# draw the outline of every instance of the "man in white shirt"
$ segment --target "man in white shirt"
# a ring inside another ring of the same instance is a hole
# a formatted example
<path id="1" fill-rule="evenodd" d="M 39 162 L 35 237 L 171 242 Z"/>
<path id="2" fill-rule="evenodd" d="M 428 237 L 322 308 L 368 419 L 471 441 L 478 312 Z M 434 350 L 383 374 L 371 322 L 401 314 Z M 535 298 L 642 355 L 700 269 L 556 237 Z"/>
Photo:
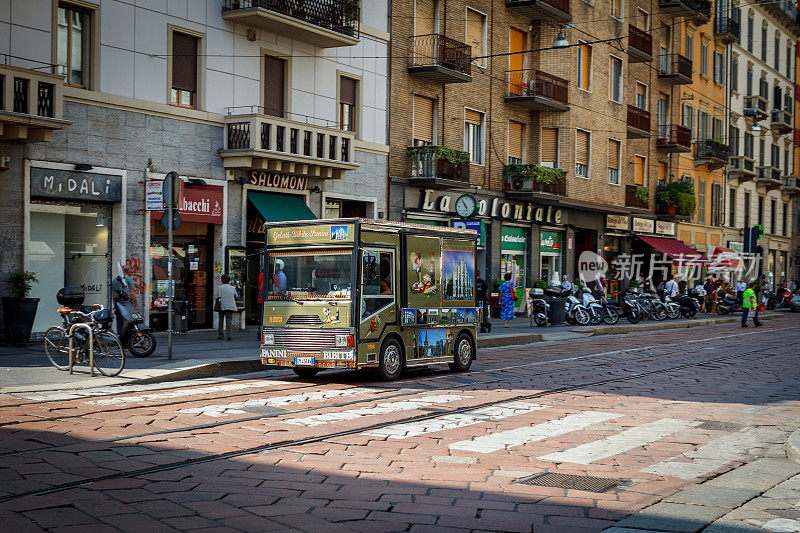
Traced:
<path id="1" fill-rule="evenodd" d="M 679 287 L 678 283 L 674 280 L 674 275 L 670 275 L 668 280 L 665 285 L 665 290 L 667 294 L 671 299 L 677 296 L 679 291 Z"/>
<path id="2" fill-rule="evenodd" d="M 742 278 L 741 277 L 735 286 L 735 290 L 740 306 L 741 306 L 743 298 L 743 293 L 747 290 L 748 286 L 746 282 Z"/>
<path id="3" fill-rule="evenodd" d="M 567 275 L 563 275 L 562 280 L 561 287 L 563 291 L 571 291 L 572 289 L 572 285 L 568 280 L 568 279 Z"/>

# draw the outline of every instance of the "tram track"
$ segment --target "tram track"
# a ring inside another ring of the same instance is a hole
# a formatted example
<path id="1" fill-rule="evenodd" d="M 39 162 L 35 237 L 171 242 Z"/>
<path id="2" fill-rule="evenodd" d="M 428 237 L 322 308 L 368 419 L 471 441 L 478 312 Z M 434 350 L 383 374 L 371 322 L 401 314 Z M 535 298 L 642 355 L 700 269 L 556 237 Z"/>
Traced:
<path id="1" fill-rule="evenodd" d="M 536 399 L 571 391 L 613 383 L 634 380 L 649 376 L 667 373 L 682 369 L 739 359 L 775 349 L 775 346 L 766 346 L 740 353 L 684 363 L 663 368 L 631 373 L 624 376 L 617 376 L 553 388 L 529 394 L 522 394 L 511 397 L 465 406 L 441 409 L 431 413 L 425 413 L 340 431 L 331 432 L 304 438 L 288 439 L 252 447 L 227 452 L 203 455 L 198 457 L 155 466 L 88 478 L 60 484 L 51 487 L 11 494 L 0 497 L 0 503 L 31 496 L 41 496 L 105 481 L 141 476 L 264 452 L 308 444 L 373 431 L 394 425 L 418 422 L 439 418 L 445 416 L 466 413 L 504 403 Z M 780 345 L 784 348 L 800 345 L 800 341 Z"/>

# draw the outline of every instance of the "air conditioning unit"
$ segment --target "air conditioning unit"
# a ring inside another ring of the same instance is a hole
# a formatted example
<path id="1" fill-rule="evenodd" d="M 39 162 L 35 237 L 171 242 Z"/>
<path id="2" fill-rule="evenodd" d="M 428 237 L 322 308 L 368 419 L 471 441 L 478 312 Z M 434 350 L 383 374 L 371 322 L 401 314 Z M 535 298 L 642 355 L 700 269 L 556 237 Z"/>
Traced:
<path id="1" fill-rule="evenodd" d="M 519 192 L 528 192 L 532 191 L 532 178 L 528 176 L 511 176 L 506 183 L 506 189 L 510 191 Z"/>

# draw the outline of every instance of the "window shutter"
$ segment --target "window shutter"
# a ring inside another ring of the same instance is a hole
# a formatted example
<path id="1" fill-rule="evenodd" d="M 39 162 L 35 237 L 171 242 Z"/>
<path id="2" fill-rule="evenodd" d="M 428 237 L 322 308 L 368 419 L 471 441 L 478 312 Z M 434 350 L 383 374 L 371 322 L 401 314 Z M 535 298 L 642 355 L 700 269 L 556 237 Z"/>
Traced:
<path id="1" fill-rule="evenodd" d="M 416 0 L 414 16 L 414 35 L 420 36 L 423 35 L 430 35 L 435 33 L 435 11 L 434 0 Z"/>
<path id="2" fill-rule="evenodd" d="M 541 140 L 541 162 L 553 163 L 558 166 L 558 128 L 542 128 L 540 142 Z"/>
<path id="3" fill-rule="evenodd" d="M 523 152 L 523 135 L 524 127 L 522 123 L 511 121 L 509 123 L 508 154 L 508 156 L 517 159 L 522 160 Z"/>
<path id="4" fill-rule="evenodd" d="M 636 156 L 635 161 L 635 185 L 644 185 L 645 181 L 645 167 L 646 159 L 641 156 Z"/>
<path id="5" fill-rule="evenodd" d="M 356 99 L 357 81 L 353 79 L 345 77 L 340 77 L 340 102 L 346 104 L 356 106 Z"/>
<path id="6" fill-rule="evenodd" d="M 619 165 L 620 147 L 619 141 L 614 140 L 610 138 L 609 144 L 608 167 L 614 169 L 618 169 Z"/>
<path id="7" fill-rule="evenodd" d="M 270 56 L 264 56 L 264 62 L 265 66 L 264 73 L 264 114 L 280 117 L 284 117 L 285 101 L 285 60 Z"/>
<path id="8" fill-rule="evenodd" d="M 173 32 L 172 84 L 172 88 L 186 91 L 197 92 L 197 38 L 178 32 Z"/>
<path id="9" fill-rule="evenodd" d="M 577 130 L 576 135 L 576 163 L 588 166 L 589 162 L 590 140 L 590 136 L 589 132 L 581 130 Z"/>
<path id="10" fill-rule="evenodd" d="M 482 116 L 479 112 L 469 109 L 465 109 L 465 122 L 477 125 L 481 125 L 482 120 Z"/>
<path id="11" fill-rule="evenodd" d="M 478 57 L 483 55 L 483 15 L 468 8 L 467 12 L 466 29 L 466 43 L 472 47 L 472 53 L 473 57 Z M 484 60 L 477 61 L 483 65 Z"/>
<path id="12" fill-rule="evenodd" d="M 414 95 L 413 102 L 413 136 L 414 140 L 421 141 L 427 143 L 433 143 L 433 131 L 434 100 L 420 95 Z"/>

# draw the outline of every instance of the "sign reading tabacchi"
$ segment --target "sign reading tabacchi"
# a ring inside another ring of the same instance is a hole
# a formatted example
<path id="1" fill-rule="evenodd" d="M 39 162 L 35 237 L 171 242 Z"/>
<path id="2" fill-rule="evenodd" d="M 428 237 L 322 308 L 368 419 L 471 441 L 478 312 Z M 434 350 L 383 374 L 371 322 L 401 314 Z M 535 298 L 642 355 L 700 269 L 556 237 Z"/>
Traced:
<path id="1" fill-rule="evenodd" d="M 35 197 L 56 198 L 82 200 L 101 202 L 120 202 L 122 197 L 122 179 L 120 175 L 115 175 L 31 167 L 30 172 L 30 196 Z"/>

